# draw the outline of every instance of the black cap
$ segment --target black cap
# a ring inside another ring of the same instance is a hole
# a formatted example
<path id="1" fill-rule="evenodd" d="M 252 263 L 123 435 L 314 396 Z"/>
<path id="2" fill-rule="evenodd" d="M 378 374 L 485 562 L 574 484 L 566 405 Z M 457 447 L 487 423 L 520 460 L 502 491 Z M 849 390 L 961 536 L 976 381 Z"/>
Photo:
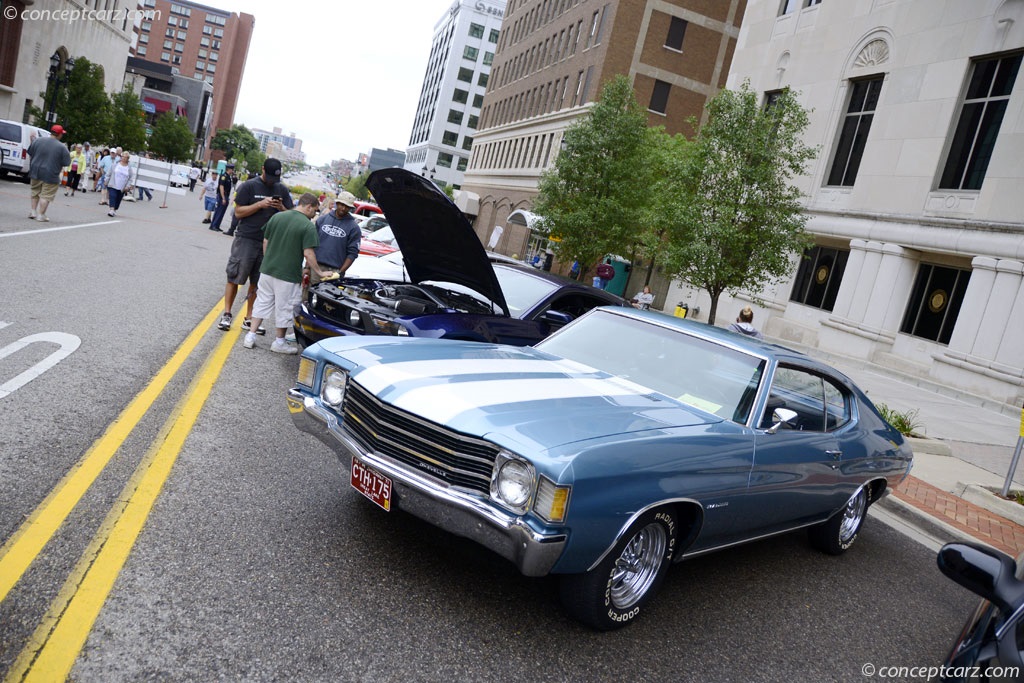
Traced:
<path id="1" fill-rule="evenodd" d="M 272 158 L 268 158 L 264 161 L 263 168 L 266 175 L 270 178 L 278 178 L 281 176 L 282 168 L 282 164 L 278 159 Z"/>

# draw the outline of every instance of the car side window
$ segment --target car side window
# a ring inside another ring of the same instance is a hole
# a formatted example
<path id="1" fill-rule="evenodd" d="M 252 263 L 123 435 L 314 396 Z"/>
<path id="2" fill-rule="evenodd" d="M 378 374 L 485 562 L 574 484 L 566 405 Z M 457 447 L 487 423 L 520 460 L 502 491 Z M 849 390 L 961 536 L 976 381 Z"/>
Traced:
<path id="1" fill-rule="evenodd" d="M 825 432 L 825 383 L 822 377 L 802 369 L 780 366 L 776 370 L 773 378 L 768 400 L 760 424 L 760 428 L 767 429 L 773 425 L 773 412 L 779 408 L 785 408 L 798 413 L 790 428 L 805 431 Z"/>
<path id="2" fill-rule="evenodd" d="M 575 293 L 559 297 L 554 298 L 544 310 L 551 310 L 556 311 L 570 315 L 574 320 L 596 307 L 609 304 L 608 302 L 597 298 Z"/>
<path id="3" fill-rule="evenodd" d="M 826 416 L 826 430 L 831 431 L 848 423 L 851 418 L 851 401 L 847 393 L 827 378 L 824 381 Z"/>

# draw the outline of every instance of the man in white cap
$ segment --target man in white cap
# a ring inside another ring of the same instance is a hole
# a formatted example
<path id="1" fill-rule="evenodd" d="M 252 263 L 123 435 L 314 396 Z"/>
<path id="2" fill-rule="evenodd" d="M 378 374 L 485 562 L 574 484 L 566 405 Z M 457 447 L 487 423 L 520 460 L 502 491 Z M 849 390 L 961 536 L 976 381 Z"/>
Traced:
<path id="1" fill-rule="evenodd" d="M 316 222 L 319 244 L 315 251 L 317 261 L 323 270 L 335 271 L 342 277 L 358 256 L 362 230 L 350 212 L 355 206 L 355 197 L 349 192 L 343 190 L 335 201 L 335 211 L 321 215 Z M 315 272 L 310 272 L 310 285 L 320 281 Z"/>

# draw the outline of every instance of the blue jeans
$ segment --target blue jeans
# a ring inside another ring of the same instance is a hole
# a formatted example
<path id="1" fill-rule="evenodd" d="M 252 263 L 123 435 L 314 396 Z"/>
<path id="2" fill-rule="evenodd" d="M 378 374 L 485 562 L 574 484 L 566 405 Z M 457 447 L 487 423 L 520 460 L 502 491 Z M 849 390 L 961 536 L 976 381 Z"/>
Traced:
<path id="1" fill-rule="evenodd" d="M 141 186 L 137 186 L 138 196 L 138 200 L 142 201 L 144 193 L 150 201 L 152 199 L 152 193 L 150 189 Z"/>

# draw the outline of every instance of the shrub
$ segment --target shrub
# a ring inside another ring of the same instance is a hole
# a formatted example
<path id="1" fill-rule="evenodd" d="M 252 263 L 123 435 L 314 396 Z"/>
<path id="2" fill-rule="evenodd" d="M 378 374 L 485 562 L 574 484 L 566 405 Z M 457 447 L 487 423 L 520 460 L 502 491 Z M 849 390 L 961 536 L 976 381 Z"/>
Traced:
<path id="1" fill-rule="evenodd" d="M 890 408 L 885 404 L 877 404 L 876 407 L 883 418 L 903 435 L 909 436 L 922 425 L 918 419 L 919 410 L 915 409 L 904 411 L 899 411 Z"/>

